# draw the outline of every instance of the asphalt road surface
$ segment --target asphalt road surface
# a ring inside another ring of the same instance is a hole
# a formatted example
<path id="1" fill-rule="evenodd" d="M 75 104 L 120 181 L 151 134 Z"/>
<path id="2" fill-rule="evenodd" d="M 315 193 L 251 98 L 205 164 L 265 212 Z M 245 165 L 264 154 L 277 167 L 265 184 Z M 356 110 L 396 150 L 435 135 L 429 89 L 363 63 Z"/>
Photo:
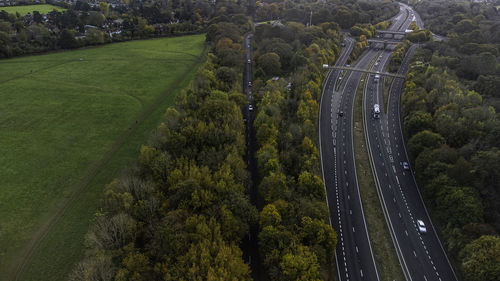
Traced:
<path id="1" fill-rule="evenodd" d="M 412 172 L 403 168 L 402 163 L 409 162 L 405 147 L 400 120 L 400 99 L 404 80 L 396 77 L 390 90 L 387 114 L 384 113 L 383 90 L 383 81 L 375 82 L 371 74 L 365 88 L 364 109 L 365 132 L 377 186 L 383 209 L 402 268 L 407 280 L 417 281 L 440 281 L 457 280 L 429 217 Z M 417 46 L 412 45 L 403 61 L 398 73 L 406 74 L 410 60 Z M 373 70 L 383 70 L 390 53 L 385 51 L 381 56 L 381 64 L 373 67 Z M 420 233 L 416 223 L 417 219 L 425 222 L 427 233 Z M 379 104 L 381 111 L 380 118 L 373 118 L 373 104 Z M 420 19 L 414 10 L 410 10 L 410 17 Z"/>
<path id="2" fill-rule="evenodd" d="M 252 66 L 250 41 L 251 41 L 252 34 L 247 34 L 244 41 L 246 53 L 245 58 L 245 63 L 242 82 L 242 91 L 246 96 L 248 101 L 248 105 L 243 111 L 243 115 L 246 125 L 246 134 L 247 150 L 244 158 L 247 163 L 247 168 L 250 173 L 250 180 L 248 192 L 250 198 L 250 202 L 257 207 L 257 197 L 258 191 L 257 184 L 258 178 L 257 169 L 257 165 L 255 157 L 256 148 L 256 142 L 255 131 L 253 126 L 255 107 L 254 100 L 252 94 L 252 87 L 250 83 L 252 82 Z M 251 273 L 254 280 L 264 280 L 264 272 L 258 250 L 258 243 L 257 239 L 259 230 L 257 225 L 251 225 L 250 228 L 249 234 L 243 241 L 242 249 L 245 261 L 249 263 L 251 269 Z"/>
<path id="3" fill-rule="evenodd" d="M 320 149 L 322 168 L 327 194 L 327 203 L 330 211 L 331 223 L 339 235 L 336 254 L 337 268 L 340 280 L 380 280 L 374 259 L 363 211 L 356 175 L 352 138 L 354 98 L 362 73 L 352 72 L 340 79 L 342 73 L 338 70 L 330 70 L 324 86 L 320 108 L 319 125 Z M 390 30 L 397 30 L 407 23 L 409 13 L 403 8 L 393 20 Z M 370 49 L 360 58 L 355 66 L 357 68 L 367 68 L 370 62 L 377 54 L 378 50 Z M 337 61 L 336 66 L 344 65 L 351 50 L 353 43 L 351 39 L 347 39 L 345 48 L 341 56 Z"/>

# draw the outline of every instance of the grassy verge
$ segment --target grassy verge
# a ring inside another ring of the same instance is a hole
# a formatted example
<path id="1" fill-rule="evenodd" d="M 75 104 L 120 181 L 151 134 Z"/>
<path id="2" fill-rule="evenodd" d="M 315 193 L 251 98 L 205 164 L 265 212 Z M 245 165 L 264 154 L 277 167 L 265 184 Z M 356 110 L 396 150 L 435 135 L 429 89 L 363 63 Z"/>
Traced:
<path id="1" fill-rule="evenodd" d="M 363 93 L 365 86 L 367 75 L 364 74 L 358 86 L 354 106 L 354 128 L 353 135 L 355 158 L 358 182 L 366 220 L 375 257 L 381 280 L 404 280 L 404 278 L 384 216 L 381 207 L 375 185 L 365 140 L 363 125 Z"/>
<path id="2" fill-rule="evenodd" d="M 394 80 L 394 78 L 392 77 L 387 77 L 387 76 L 383 78 L 384 82 L 383 95 L 384 108 L 384 112 L 387 113 L 388 111 L 388 102 L 390 91 L 391 86 Z"/>
<path id="3" fill-rule="evenodd" d="M 203 35 L 128 42 L 68 52 L 0 61 L 0 98 L 3 102 L 0 106 L 0 127 L 6 134 L 0 139 L 2 191 L 0 195 L 0 211 L 3 215 L 0 219 L 0 280 L 13 280 L 17 273 L 18 280 L 65 280 L 75 261 L 80 259 L 84 251 L 83 241 L 89 222 L 98 205 L 98 200 L 104 185 L 119 173 L 124 166 L 136 159 L 140 145 L 146 142 L 161 119 L 165 108 L 173 102 L 176 94 L 194 77 L 204 45 Z"/>

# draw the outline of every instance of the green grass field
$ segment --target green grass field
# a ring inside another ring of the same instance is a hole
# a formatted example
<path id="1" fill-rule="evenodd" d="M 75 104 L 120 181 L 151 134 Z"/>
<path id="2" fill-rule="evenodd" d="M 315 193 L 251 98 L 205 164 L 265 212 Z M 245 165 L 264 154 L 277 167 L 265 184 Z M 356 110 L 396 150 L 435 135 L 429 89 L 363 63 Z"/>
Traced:
<path id="1" fill-rule="evenodd" d="M 204 45 L 204 34 L 172 38 L 129 42 L 107 45 L 102 47 L 0 61 L 0 186 L 0 280 L 13 280 L 17 274 L 20 280 L 64 280 L 68 273 L 84 253 L 84 238 L 89 222 L 97 208 L 103 187 L 125 167 L 136 159 L 141 144 L 146 143 L 152 131 L 158 125 L 167 106 L 173 104 L 175 96 L 194 76 L 201 61 Z"/>
<path id="2" fill-rule="evenodd" d="M 42 14 L 46 14 L 54 10 L 55 9 L 61 12 L 66 10 L 64 8 L 48 4 L 41 4 L 39 5 L 32 5 L 16 6 L 12 6 L 0 7 L 0 11 L 4 10 L 9 13 L 15 14 L 17 12 L 22 16 L 23 16 L 29 13 L 33 14 L 33 11 L 37 11 L 41 13 Z"/>

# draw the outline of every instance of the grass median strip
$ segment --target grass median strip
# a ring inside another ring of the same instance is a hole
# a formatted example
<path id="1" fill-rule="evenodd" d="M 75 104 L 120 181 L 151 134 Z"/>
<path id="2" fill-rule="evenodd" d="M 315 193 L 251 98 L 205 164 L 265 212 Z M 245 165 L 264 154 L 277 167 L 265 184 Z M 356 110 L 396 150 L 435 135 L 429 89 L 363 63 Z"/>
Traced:
<path id="1" fill-rule="evenodd" d="M 394 78 L 392 77 L 384 77 L 383 99 L 384 103 L 384 112 L 387 113 L 388 111 L 388 101 L 391 87 L 394 80 Z"/>
<path id="2" fill-rule="evenodd" d="M 381 280 L 405 280 L 403 275 L 391 238 L 380 204 L 373 177 L 367 150 L 363 126 L 363 91 L 365 86 L 367 75 L 364 73 L 358 86 L 354 106 L 354 128 L 353 135 L 355 159 L 359 189 L 362 200 L 367 225 L 377 266 Z"/>

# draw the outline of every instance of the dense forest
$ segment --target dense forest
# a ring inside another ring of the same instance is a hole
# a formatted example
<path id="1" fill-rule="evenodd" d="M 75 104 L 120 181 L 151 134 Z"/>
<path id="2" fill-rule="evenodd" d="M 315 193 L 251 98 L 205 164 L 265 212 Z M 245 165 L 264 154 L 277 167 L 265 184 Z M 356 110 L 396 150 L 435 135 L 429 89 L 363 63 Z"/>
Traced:
<path id="1" fill-rule="evenodd" d="M 249 266 L 244 263 L 239 245 L 243 237 L 248 233 L 249 225 L 258 221 L 257 209 L 250 204 L 245 192 L 248 177 L 243 156 L 245 152 L 245 128 L 241 110 L 246 104 L 238 83 L 244 58 L 242 45 L 243 35 L 251 26 L 246 17 L 235 15 L 227 22 L 214 23 L 207 38 L 215 53 L 209 54 L 206 62 L 189 88 L 178 97 L 174 108 L 169 108 L 165 114 L 165 120 L 157 129 L 149 144 L 142 147 L 137 165 L 126 170 L 123 175 L 106 186 L 102 205 L 86 237 L 88 257 L 79 264 L 71 275 L 71 280 L 211 280 L 250 280 Z"/>
<path id="2" fill-rule="evenodd" d="M 500 274 L 500 142 L 500 121 L 499 117 L 500 69 L 498 53 L 500 45 L 497 24 L 491 21 L 499 19 L 497 10 L 489 4 L 422 1 L 416 7 L 429 28 L 437 33 L 449 35 L 446 41 L 440 42 L 429 42 L 416 52 L 405 83 L 402 104 L 402 116 L 407 147 L 420 188 L 451 258 L 465 280 L 499 280 Z"/>
<path id="3" fill-rule="evenodd" d="M 358 23 L 377 23 L 385 20 L 395 15 L 399 12 L 399 4 L 395 1 L 358 1 L 354 0 L 344 1 L 338 0 L 316 1 L 286 1 L 274 0 L 272 1 L 256 1 L 257 9 L 255 15 L 257 21 L 267 21 L 277 19 L 302 23 L 316 25 L 327 22 L 335 22 L 339 24 L 342 29 L 347 29 Z"/>
<path id="4" fill-rule="evenodd" d="M 339 54 L 340 31 L 339 24 L 329 22 L 316 26 L 307 27 L 298 23 L 288 23 L 282 26 L 261 25 L 256 28 L 254 37 L 257 42 L 261 42 L 254 54 L 257 62 L 254 89 L 257 113 L 254 124 L 256 128 L 258 173 L 260 182 L 258 186 L 260 203 L 263 207 L 260 216 L 259 246 L 262 260 L 270 280 L 306 280 L 331 279 L 337 237 L 329 222 L 329 214 L 325 200 L 325 191 L 319 164 L 320 158 L 316 144 L 318 135 L 317 124 L 323 72 L 321 65 L 325 63 L 332 63 Z"/>

